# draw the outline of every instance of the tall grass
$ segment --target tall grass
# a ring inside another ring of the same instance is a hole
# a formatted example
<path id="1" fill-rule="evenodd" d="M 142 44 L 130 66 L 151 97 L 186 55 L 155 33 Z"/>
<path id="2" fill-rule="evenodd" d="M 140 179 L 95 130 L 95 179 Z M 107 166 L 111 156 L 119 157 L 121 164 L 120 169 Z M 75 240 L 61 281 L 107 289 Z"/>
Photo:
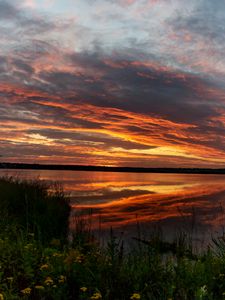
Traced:
<path id="1" fill-rule="evenodd" d="M 53 238 L 57 238 L 61 240 L 65 241 L 68 235 L 70 207 L 69 203 L 60 186 L 56 184 L 50 185 L 43 181 L 37 180 L 29 181 L 11 177 L 0 178 L 0 201 L 1 223 L 5 222 L 9 224 L 14 224 L 28 233 L 30 232 L 34 233 L 43 242 L 47 242 Z"/>

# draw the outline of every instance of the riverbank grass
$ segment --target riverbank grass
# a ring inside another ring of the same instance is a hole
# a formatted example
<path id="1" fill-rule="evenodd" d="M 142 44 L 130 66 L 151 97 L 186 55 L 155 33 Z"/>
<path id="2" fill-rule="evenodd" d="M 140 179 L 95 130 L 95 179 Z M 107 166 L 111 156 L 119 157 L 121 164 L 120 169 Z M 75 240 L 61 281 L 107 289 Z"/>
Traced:
<path id="1" fill-rule="evenodd" d="M 82 238 L 77 238 L 78 232 L 73 233 L 74 239 L 67 240 L 69 224 L 68 223 L 70 208 L 68 201 L 61 188 L 55 185 L 51 186 L 40 181 L 26 181 L 10 178 L 1 178 L 0 184 L 0 300 L 6 299 L 75 300 L 101 299 L 110 300 L 125 300 L 132 299 L 155 300 L 182 300 L 200 300 L 205 299 L 214 300 L 225 299 L 225 240 L 221 238 L 214 241 L 214 246 L 199 254 L 194 254 L 187 240 L 185 234 L 181 234 L 173 243 L 166 243 L 157 233 L 144 241 L 137 238 L 137 247 L 124 251 L 123 242 L 118 240 L 111 231 L 107 245 L 103 248 L 99 244 L 97 240 L 85 233 L 86 229 L 84 223 L 82 230 L 78 229 Z"/>

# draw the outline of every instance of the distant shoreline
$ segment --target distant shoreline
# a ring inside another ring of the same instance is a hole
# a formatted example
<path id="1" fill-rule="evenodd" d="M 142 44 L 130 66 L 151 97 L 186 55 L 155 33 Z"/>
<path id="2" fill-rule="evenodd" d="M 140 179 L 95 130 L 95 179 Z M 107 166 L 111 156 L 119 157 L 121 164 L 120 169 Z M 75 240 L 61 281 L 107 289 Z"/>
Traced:
<path id="1" fill-rule="evenodd" d="M 161 173 L 194 174 L 225 174 L 225 168 L 216 169 L 204 168 L 153 168 L 131 167 L 112 167 L 102 166 L 68 165 L 60 165 L 38 164 L 15 163 L 2 162 L 4 163 L 0 163 L 0 169 L 19 169 L 42 170 L 54 170 L 77 171 L 86 171 L 115 172 L 138 173 Z"/>

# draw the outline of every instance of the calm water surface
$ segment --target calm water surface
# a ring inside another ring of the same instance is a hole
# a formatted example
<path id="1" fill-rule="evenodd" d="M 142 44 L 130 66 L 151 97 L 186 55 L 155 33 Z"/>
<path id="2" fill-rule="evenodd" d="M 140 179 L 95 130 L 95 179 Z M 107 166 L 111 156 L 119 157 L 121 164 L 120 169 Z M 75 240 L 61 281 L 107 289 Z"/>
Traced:
<path id="1" fill-rule="evenodd" d="M 0 175 L 11 175 L 29 179 L 38 178 L 42 180 L 61 182 L 65 191 L 69 193 L 73 210 L 71 220 L 77 215 L 81 214 L 91 222 L 93 230 L 103 236 L 112 226 L 116 232 L 123 233 L 128 236 L 136 236 L 139 229 L 145 236 L 154 226 L 161 227 L 164 231 L 166 236 L 174 235 L 177 230 L 182 229 L 193 233 L 196 239 L 207 239 L 212 234 L 220 234 L 223 230 L 225 223 L 225 175 L 204 175 L 182 174 L 149 174 L 98 172 L 76 171 L 7 170 L 0 170 Z"/>

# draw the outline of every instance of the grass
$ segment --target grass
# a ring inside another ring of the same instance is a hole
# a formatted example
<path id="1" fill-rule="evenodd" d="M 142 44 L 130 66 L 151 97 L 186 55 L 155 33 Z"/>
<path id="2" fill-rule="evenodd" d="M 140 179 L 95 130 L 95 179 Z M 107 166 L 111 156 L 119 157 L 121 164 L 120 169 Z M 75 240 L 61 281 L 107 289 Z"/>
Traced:
<path id="1" fill-rule="evenodd" d="M 123 241 L 117 239 L 111 231 L 107 245 L 103 248 L 93 237 L 83 221 L 78 222 L 71 241 L 67 241 L 68 227 L 69 204 L 61 189 L 47 185 L 40 181 L 28 182 L 10 178 L 2 178 L 0 182 L 0 282 L 0 300 L 5 299 L 75 300 L 87 299 L 124 300 L 132 299 L 155 300 L 182 300 L 225 299 L 225 239 L 221 238 L 212 241 L 213 246 L 198 254 L 194 253 L 187 237 L 183 232 L 172 243 L 164 242 L 160 233 L 155 233 L 147 240 L 136 239 L 137 247 L 124 251 Z"/>
<path id="2" fill-rule="evenodd" d="M 53 238 L 57 238 L 64 241 L 67 236 L 68 232 L 68 223 L 70 212 L 70 206 L 60 186 L 56 184 L 50 185 L 45 182 L 36 180 L 31 181 L 21 180 L 17 178 L 10 177 L 0 178 L 0 201 L 1 223 L 14 224 L 21 227 L 23 231 L 35 233 L 35 236 L 44 243 Z"/>

